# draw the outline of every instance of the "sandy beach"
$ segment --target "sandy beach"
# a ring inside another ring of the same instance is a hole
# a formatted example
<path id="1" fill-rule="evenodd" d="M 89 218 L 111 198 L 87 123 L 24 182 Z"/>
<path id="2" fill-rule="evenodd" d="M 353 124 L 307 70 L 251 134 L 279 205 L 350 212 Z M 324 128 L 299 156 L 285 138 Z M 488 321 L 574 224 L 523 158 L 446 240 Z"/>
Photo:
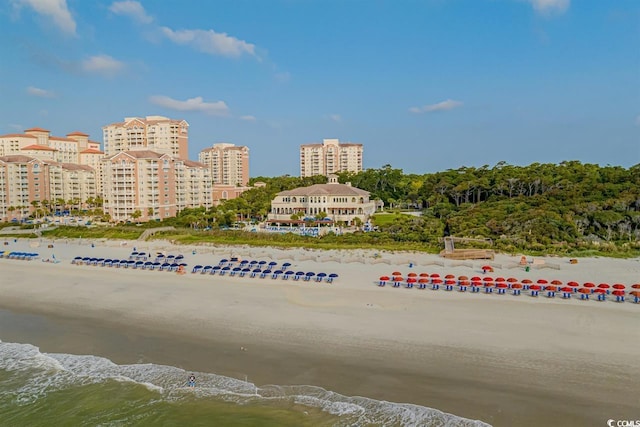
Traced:
<path id="1" fill-rule="evenodd" d="M 97 334 L 68 334 L 69 339 L 52 342 L 43 332 L 29 334 L 44 351 L 91 352 L 124 364 L 144 360 L 237 377 L 244 374 L 259 386 L 271 384 L 312 384 L 346 395 L 417 404 L 498 426 L 605 426 L 608 419 L 639 419 L 640 375 L 636 365 L 640 356 L 640 303 L 588 300 L 520 296 L 376 286 L 379 277 L 395 271 L 484 276 L 481 266 L 491 264 L 496 276 L 536 279 L 633 285 L 640 282 L 640 259 L 581 258 L 576 265 L 563 258 L 531 258 L 529 272 L 519 265 L 520 255 L 498 255 L 494 261 L 453 261 L 426 254 L 365 251 L 321 251 L 239 247 L 175 246 L 167 242 L 59 241 L 10 240 L 3 250 L 38 252 L 41 259 L 56 259 L 59 263 L 0 259 L 0 309 L 43 315 L 50 319 L 49 327 L 72 331 L 93 330 Z M 334 273 L 340 276 L 332 283 L 190 274 L 193 265 L 217 265 L 220 259 L 233 257 L 291 263 L 293 270 Z M 127 258 L 134 248 L 149 254 L 184 254 L 187 274 L 71 264 L 75 256 Z M 17 339 L 29 333 L 9 325 L 0 325 L 0 340 Z"/>

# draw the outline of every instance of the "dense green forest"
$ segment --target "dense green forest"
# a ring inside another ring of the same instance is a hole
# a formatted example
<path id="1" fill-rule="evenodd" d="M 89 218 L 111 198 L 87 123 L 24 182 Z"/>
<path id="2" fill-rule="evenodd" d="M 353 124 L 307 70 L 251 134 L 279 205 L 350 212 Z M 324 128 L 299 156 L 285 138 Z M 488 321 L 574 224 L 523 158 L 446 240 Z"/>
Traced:
<path id="1" fill-rule="evenodd" d="M 533 164 L 526 166 L 514 166 L 501 162 L 492 167 L 466 167 L 421 175 L 404 173 L 388 164 L 378 169 L 369 169 L 357 174 L 339 173 L 339 180 L 370 192 L 372 199 L 381 199 L 387 211 L 420 210 L 423 216 L 395 215 L 392 221 L 373 221 L 380 231 L 373 233 L 380 241 L 421 243 L 434 250 L 442 247 L 441 238 L 446 235 L 492 239 L 497 250 L 512 251 L 523 250 L 565 253 L 580 251 L 635 253 L 640 249 L 640 164 L 628 168 L 587 164 L 576 161 L 569 161 L 558 164 Z M 209 212 L 200 212 L 221 225 L 235 220 L 237 214 L 244 218 L 263 219 L 269 211 L 270 201 L 277 192 L 327 181 L 325 176 L 303 178 L 283 176 L 253 178 L 252 183 L 263 181 L 266 187 L 249 190 L 238 199 L 228 201 Z M 182 213 L 177 222 L 187 219 L 197 223 L 200 215 L 190 210 Z M 374 236 L 367 236 L 362 242 L 370 240 Z"/>

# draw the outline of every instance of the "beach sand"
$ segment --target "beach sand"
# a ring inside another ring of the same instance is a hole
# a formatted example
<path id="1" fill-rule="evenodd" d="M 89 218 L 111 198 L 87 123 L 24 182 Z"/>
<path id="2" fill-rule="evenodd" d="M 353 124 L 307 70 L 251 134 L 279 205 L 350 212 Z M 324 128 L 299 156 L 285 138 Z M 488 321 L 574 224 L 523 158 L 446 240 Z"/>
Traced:
<path id="1" fill-rule="evenodd" d="M 395 271 L 483 275 L 480 267 L 488 262 L 456 262 L 425 254 L 363 251 L 322 251 L 237 247 L 174 246 L 167 242 L 120 242 L 75 240 L 50 242 L 19 239 L 3 249 L 39 252 L 42 259 L 54 256 L 60 263 L 0 259 L 0 307 L 13 312 L 0 317 L 0 340 L 33 343 L 48 352 L 85 353 L 106 356 L 118 363 L 154 362 L 240 378 L 244 375 L 259 386 L 271 384 L 311 384 L 349 396 L 356 395 L 395 402 L 414 403 L 499 426 L 603 426 L 608 419 L 639 419 L 640 375 L 636 366 L 640 353 L 640 304 L 536 298 L 525 296 L 475 294 L 376 286 L 377 278 Z M 297 281 L 213 276 L 72 265 L 73 256 L 127 257 L 134 247 L 147 253 L 184 254 L 188 266 L 215 264 L 222 258 L 260 259 L 292 262 L 292 270 L 334 272 L 340 275 L 333 284 Z M 640 259 L 581 258 L 576 265 L 563 258 L 536 258 L 527 273 L 519 264 L 520 256 L 498 255 L 493 262 L 494 276 L 632 285 L 640 281 Z"/>

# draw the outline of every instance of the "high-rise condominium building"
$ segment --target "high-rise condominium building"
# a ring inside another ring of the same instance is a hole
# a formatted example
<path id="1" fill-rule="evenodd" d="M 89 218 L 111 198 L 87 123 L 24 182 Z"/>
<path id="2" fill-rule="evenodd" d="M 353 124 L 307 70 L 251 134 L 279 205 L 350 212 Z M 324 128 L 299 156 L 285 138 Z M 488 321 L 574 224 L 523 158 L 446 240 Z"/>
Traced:
<path id="1" fill-rule="evenodd" d="M 113 123 L 103 127 L 103 140 L 105 154 L 109 156 L 124 151 L 152 151 L 162 154 L 167 154 L 173 157 L 188 159 L 188 123 L 184 120 L 174 120 L 161 116 L 148 116 L 144 118 L 134 117 L 126 117 L 123 122 Z"/>
<path id="2" fill-rule="evenodd" d="M 247 186 L 249 179 L 249 149 L 245 146 L 238 146 L 228 143 L 219 143 L 203 150 L 199 154 L 199 161 L 204 164 L 209 168 L 212 180 L 214 185 L 222 185 Z"/>
<path id="3" fill-rule="evenodd" d="M 300 177 L 306 177 L 320 175 L 327 175 L 343 171 L 347 171 L 357 173 L 362 171 L 363 144 L 354 143 L 340 143 L 338 139 L 323 139 L 322 145 L 321 143 L 304 144 L 300 146 Z"/>
<path id="4" fill-rule="evenodd" d="M 81 207 L 85 201 L 96 196 L 95 170 L 90 166 L 58 162 L 51 160 L 44 160 L 25 155 L 16 155 L 0 156 L 0 221 L 21 220 L 34 212 L 37 208 L 46 206 L 61 208 L 68 205 Z"/>
<path id="5" fill-rule="evenodd" d="M 148 150 L 133 150 L 114 154 L 103 159 L 103 174 L 104 210 L 114 221 L 137 220 L 145 221 L 173 217 L 180 211 L 188 207 L 212 207 L 212 198 L 211 179 L 207 167 L 201 163 L 175 158 L 167 154 L 162 154 Z"/>

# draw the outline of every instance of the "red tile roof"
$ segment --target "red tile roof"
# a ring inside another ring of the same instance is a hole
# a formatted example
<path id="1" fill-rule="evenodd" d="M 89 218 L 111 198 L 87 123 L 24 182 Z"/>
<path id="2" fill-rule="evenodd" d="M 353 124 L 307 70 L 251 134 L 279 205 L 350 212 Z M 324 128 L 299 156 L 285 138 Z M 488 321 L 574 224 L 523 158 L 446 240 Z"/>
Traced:
<path id="1" fill-rule="evenodd" d="M 0 135 L 0 138 L 12 138 L 16 137 L 31 138 L 37 138 L 37 137 L 33 135 L 21 134 L 8 134 L 4 135 Z"/>
<path id="2" fill-rule="evenodd" d="M 32 145 L 26 146 L 21 149 L 22 150 L 31 150 L 50 151 L 59 151 L 51 147 L 34 144 Z"/>
<path id="3" fill-rule="evenodd" d="M 51 131 L 42 128 L 36 127 L 28 129 L 26 129 L 25 132 L 32 132 L 30 131 L 37 132 L 49 132 Z"/>

